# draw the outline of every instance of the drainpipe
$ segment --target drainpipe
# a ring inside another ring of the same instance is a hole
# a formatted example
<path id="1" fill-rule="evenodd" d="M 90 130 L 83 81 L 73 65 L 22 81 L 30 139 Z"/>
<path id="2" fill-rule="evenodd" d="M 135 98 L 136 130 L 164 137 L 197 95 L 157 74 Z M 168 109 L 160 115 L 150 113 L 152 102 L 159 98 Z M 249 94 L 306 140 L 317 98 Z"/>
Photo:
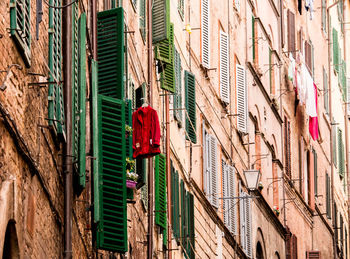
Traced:
<path id="1" fill-rule="evenodd" d="M 154 212 L 153 207 L 153 182 L 154 184 L 153 171 L 152 158 L 149 158 L 148 169 L 148 226 L 148 238 L 147 243 L 148 245 L 147 249 L 148 259 L 153 259 L 153 216 Z M 148 40 L 147 44 L 148 60 L 148 101 L 150 106 L 152 106 L 152 60 L 153 62 L 152 53 L 152 0 L 148 0 L 147 4 L 148 14 Z"/>
<path id="2" fill-rule="evenodd" d="M 327 16 L 328 38 L 328 82 L 329 104 L 329 112 L 331 124 L 330 141 L 330 150 L 332 150 L 333 144 L 333 127 L 332 122 L 333 124 L 332 113 L 332 100 L 331 95 L 332 97 L 331 84 L 332 80 L 331 79 L 331 61 L 330 57 L 331 49 L 331 43 L 330 22 L 330 9 L 338 4 L 339 0 L 328 7 L 327 8 Z M 333 160 L 334 162 L 333 152 L 331 152 L 331 195 L 332 205 L 334 202 L 334 173 Z M 336 243 L 335 236 L 333 233 L 333 257 L 337 259 L 336 247 Z M 336 230 L 334 224 L 334 219 L 333 221 L 333 230 L 337 231 Z"/>
<path id="3" fill-rule="evenodd" d="M 63 8 L 62 13 L 63 35 L 62 39 L 63 51 L 63 85 L 64 101 L 65 117 L 66 139 L 66 143 L 63 144 L 63 163 L 64 185 L 64 259 L 72 259 L 72 207 L 73 195 L 72 174 L 73 170 L 72 159 L 72 115 L 71 111 L 72 105 L 72 87 L 71 82 L 72 74 L 71 76 L 72 68 L 72 36 L 71 32 L 72 24 L 72 10 L 70 5 L 69 7 Z M 63 5 L 69 4 L 70 0 L 63 0 Z"/>

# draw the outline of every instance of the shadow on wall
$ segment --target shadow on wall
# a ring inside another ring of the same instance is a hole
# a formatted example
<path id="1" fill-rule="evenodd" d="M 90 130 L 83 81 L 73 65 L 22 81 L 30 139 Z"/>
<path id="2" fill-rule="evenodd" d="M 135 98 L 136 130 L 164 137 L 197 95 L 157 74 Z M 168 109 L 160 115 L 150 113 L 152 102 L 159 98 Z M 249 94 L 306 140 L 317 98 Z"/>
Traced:
<path id="1" fill-rule="evenodd" d="M 15 259 L 20 258 L 20 256 L 18 242 L 16 231 L 15 222 L 13 221 L 9 221 L 7 226 L 5 235 L 4 248 L 2 256 L 3 259 Z"/>

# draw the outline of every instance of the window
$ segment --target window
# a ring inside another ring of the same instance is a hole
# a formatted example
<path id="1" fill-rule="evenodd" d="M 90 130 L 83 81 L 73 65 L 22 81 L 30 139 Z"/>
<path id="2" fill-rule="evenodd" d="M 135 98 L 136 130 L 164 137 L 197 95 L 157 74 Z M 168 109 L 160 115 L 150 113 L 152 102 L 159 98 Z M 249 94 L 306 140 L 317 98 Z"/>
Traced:
<path id="1" fill-rule="evenodd" d="M 317 168 L 317 152 L 313 149 L 312 149 L 314 165 L 314 195 L 317 196 L 318 196 L 318 178 L 317 171 L 318 173 Z"/>
<path id="2" fill-rule="evenodd" d="M 326 15 L 327 15 L 326 12 L 326 0 L 322 0 L 322 13 L 321 15 L 322 19 L 321 17 L 322 27 L 323 30 L 326 34 L 327 29 L 326 18 L 327 20 Z"/>
<path id="3" fill-rule="evenodd" d="M 26 66 L 29 67 L 31 66 L 31 35 L 30 30 L 31 32 L 30 13 L 30 0 L 10 0 L 10 30 L 11 36 L 15 42 L 20 53 L 23 59 Z"/>
<path id="4" fill-rule="evenodd" d="M 285 157 L 285 174 L 291 179 L 292 179 L 291 170 L 291 136 L 290 123 L 286 116 L 284 122 L 284 139 Z M 300 150 L 301 153 L 304 150 Z"/>
<path id="5" fill-rule="evenodd" d="M 142 38 L 145 43 L 146 39 L 146 0 L 140 0 L 140 4 L 139 19 L 139 23 L 140 31 Z"/>
<path id="6" fill-rule="evenodd" d="M 306 254 L 306 259 L 319 259 L 320 257 L 320 252 L 318 251 L 307 251 Z"/>
<path id="7" fill-rule="evenodd" d="M 86 149 L 85 145 L 86 139 L 86 14 L 82 13 L 78 19 L 78 3 L 75 3 L 72 8 L 73 15 L 72 16 L 72 48 L 73 52 L 72 59 L 72 84 L 73 88 L 72 95 L 72 117 L 73 129 L 72 133 L 73 143 L 72 149 L 73 159 L 74 177 L 80 188 L 81 189 L 85 188 L 86 176 Z"/>
<path id="8" fill-rule="evenodd" d="M 176 240 L 179 245 L 180 239 L 180 210 L 179 203 L 180 205 L 179 196 L 179 174 L 177 170 L 176 171 L 173 165 L 173 163 L 171 160 L 171 186 L 172 212 L 172 223 L 173 233 Z"/>
<path id="9" fill-rule="evenodd" d="M 236 199 L 231 198 L 236 196 L 236 188 L 235 173 L 235 169 L 233 166 L 229 165 L 223 160 L 222 161 L 222 173 L 223 177 L 222 177 L 223 199 L 223 206 L 224 222 L 227 227 L 233 235 L 236 235 L 237 214 L 236 209 L 237 211 L 237 206 L 235 205 L 237 201 Z"/>
<path id="10" fill-rule="evenodd" d="M 183 107 L 182 102 L 182 71 L 181 60 L 179 52 L 174 47 L 174 59 L 175 79 L 175 85 L 174 104 L 174 115 L 175 119 L 178 121 L 180 128 L 182 124 L 183 111 L 182 110 Z"/>
<path id="11" fill-rule="evenodd" d="M 155 223 L 163 229 L 167 229 L 167 198 L 166 192 L 167 194 L 166 175 L 166 158 L 164 154 L 160 154 L 155 157 Z"/>
<path id="12" fill-rule="evenodd" d="M 288 51 L 292 53 L 293 57 L 296 58 L 295 51 L 296 51 L 295 44 L 295 17 L 294 13 L 292 13 L 289 9 L 287 14 L 288 26 Z"/>
<path id="13" fill-rule="evenodd" d="M 62 13 L 61 9 L 53 8 L 49 8 L 49 63 L 48 61 L 49 69 L 49 82 L 53 82 L 49 85 L 48 102 L 49 100 L 48 108 L 48 112 L 49 124 L 57 135 L 61 141 L 65 140 L 65 124 L 64 111 L 63 88 L 61 83 L 62 79 L 62 34 L 61 36 Z M 55 6 L 59 6 L 62 1 L 56 0 L 49 2 Z"/>
<path id="14" fill-rule="evenodd" d="M 210 203 L 217 209 L 219 204 L 218 201 L 218 195 L 219 191 L 218 182 L 217 175 L 218 177 L 218 170 L 217 147 L 217 141 L 215 137 L 207 133 L 205 129 L 203 129 L 203 183 L 204 191 Z"/>
<path id="15" fill-rule="evenodd" d="M 256 25 L 255 17 L 253 15 L 252 18 L 252 52 L 254 64 L 258 65 L 258 52 L 259 48 L 258 41 L 258 29 Z"/>
<path id="16" fill-rule="evenodd" d="M 221 99 L 223 102 L 228 104 L 230 101 L 230 97 L 229 76 L 229 41 L 228 34 L 220 30 L 220 93 Z"/>
<path id="17" fill-rule="evenodd" d="M 197 143 L 196 128 L 196 104 L 195 83 L 195 77 L 191 72 L 187 71 L 185 71 L 185 97 L 186 119 L 186 125 L 187 139 L 191 141 L 193 143 Z"/>
<path id="18" fill-rule="evenodd" d="M 327 172 L 326 173 L 326 214 L 329 219 L 331 218 L 331 201 L 330 203 L 331 199 L 331 185 L 330 178 Z"/>
<path id="19" fill-rule="evenodd" d="M 237 94 L 236 92 L 237 98 L 237 112 L 239 116 L 237 118 L 237 126 L 238 130 L 244 133 L 247 133 L 248 129 L 247 130 L 248 110 L 248 99 L 247 95 L 246 76 L 246 72 L 244 67 L 240 65 L 236 64 L 236 88 Z"/>
<path id="20" fill-rule="evenodd" d="M 201 0 L 201 49 L 202 47 L 201 54 L 201 60 L 203 67 L 209 69 L 210 67 L 210 0 Z"/>
<path id="21" fill-rule="evenodd" d="M 338 170 L 339 176 L 343 179 L 345 171 L 345 164 L 344 149 L 344 145 L 343 140 L 342 131 L 339 127 L 338 130 L 338 164 L 339 162 Z"/>
<path id="22" fill-rule="evenodd" d="M 309 70 L 311 75 L 313 75 L 313 47 L 311 42 L 305 41 L 305 61 L 306 65 Z"/>
<path id="23" fill-rule="evenodd" d="M 250 258 L 253 256 L 252 245 L 252 225 L 251 227 L 252 221 L 251 200 L 252 199 L 248 198 L 249 195 L 243 191 L 243 190 L 240 185 L 240 195 L 241 199 L 239 199 L 240 209 L 240 229 L 241 245 L 248 258 Z"/>
<path id="24" fill-rule="evenodd" d="M 337 126 L 333 125 L 332 126 L 332 146 L 333 164 L 336 168 L 337 166 Z M 333 120 L 334 122 L 334 117 Z"/>

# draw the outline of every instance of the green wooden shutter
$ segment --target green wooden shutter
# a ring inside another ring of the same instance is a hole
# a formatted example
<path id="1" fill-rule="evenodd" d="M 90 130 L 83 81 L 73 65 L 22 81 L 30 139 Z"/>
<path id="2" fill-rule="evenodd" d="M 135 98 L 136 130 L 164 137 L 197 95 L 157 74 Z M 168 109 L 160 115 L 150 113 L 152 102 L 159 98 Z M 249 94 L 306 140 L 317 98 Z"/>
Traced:
<path id="1" fill-rule="evenodd" d="M 120 99 L 124 99 L 124 13 L 123 8 L 115 8 L 107 11 L 99 12 L 97 16 L 97 48 L 99 67 L 98 80 L 99 94 Z"/>
<path id="2" fill-rule="evenodd" d="M 186 192 L 183 180 L 181 180 L 180 183 L 180 187 L 181 205 L 181 233 L 180 238 L 183 249 L 184 248 L 186 247 L 186 240 L 187 236 L 186 229 Z"/>
<path id="3" fill-rule="evenodd" d="M 174 28 L 173 24 L 171 24 L 170 29 L 169 45 L 170 55 L 169 62 L 170 63 L 166 64 L 164 71 L 161 74 L 161 88 L 170 92 L 173 93 L 175 92 L 175 76 L 174 57 L 174 39 L 173 28 Z"/>
<path id="4" fill-rule="evenodd" d="M 344 151 L 344 147 L 342 135 L 342 130 L 338 128 L 338 154 L 339 158 L 338 160 L 339 164 L 338 171 L 341 178 L 343 178 L 344 177 L 345 167 Z"/>
<path id="5" fill-rule="evenodd" d="M 188 219 L 188 225 L 187 223 L 188 229 L 187 247 L 187 251 L 188 257 L 190 259 L 194 259 L 195 257 L 195 235 L 194 216 L 194 196 L 190 193 L 188 193 L 187 196 L 187 200 L 188 204 L 187 205 L 188 211 L 187 215 L 188 215 L 187 221 Z"/>
<path id="6" fill-rule="evenodd" d="M 328 218 L 331 218 L 331 214 L 330 199 L 330 178 L 327 172 L 326 175 L 326 213 Z"/>
<path id="7" fill-rule="evenodd" d="M 170 1 L 168 0 L 154 0 L 153 2 L 152 15 L 152 38 L 153 44 L 161 42 L 161 41 L 169 39 L 170 25 Z"/>
<path id="8" fill-rule="evenodd" d="M 72 9 L 73 15 L 73 19 L 72 38 L 73 42 L 72 55 L 72 114 L 73 128 L 72 132 L 73 144 L 72 150 L 74 159 L 74 166 L 75 174 L 78 178 L 79 188 L 85 188 L 86 174 L 86 100 L 86 14 L 82 13 L 79 19 L 77 19 L 78 9 L 78 5 L 75 3 Z"/>
<path id="9" fill-rule="evenodd" d="M 155 157 L 155 212 L 155 223 L 164 229 L 167 227 L 167 204 L 166 191 L 167 193 L 166 186 L 166 158 L 164 154 L 160 154 Z"/>
<path id="10" fill-rule="evenodd" d="M 48 114 L 49 124 L 57 134 L 60 140 L 65 140 L 65 128 L 64 124 L 65 120 L 64 115 L 64 109 L 63 90 L 61 82 L 62 80 L 62 37 L 61 33 L 62 17 L 62 13 L 61 9 L 53 8 L 49 8 L 49 67 L 49 82 L 53 82 L 49 84 L 48 97 Z M 60 5 L 60 0 L 50 0 L 50 4 L 56 6 Z"/>
<path id="11" fill-rule="evenodd" d="M 98 152 L 97 157 L 99 165 L 97 175 L 99 184 L 95 190 L 99 195 L 99 200 L 93 202 L 98 202 L 100 210 L 96 236 L 98 249 L 103 249 L 123 253 L 127 251 L 127 223 L 126 190 L 126 177 L 125 166 L 126 162 L 125 135 L 125 105 L 124 101 L 101 95 L 98 95 Z"/>
<path id="12" fill-rule="evenodd" d="M 181 67 L 181 60 L 179 52 L 174 47 L 174 56 L 175 76 L 175 88 L 176 88 L 174 96 L 174 116 L 177 121 L 178 121 L 180 127 L 182 124 L 182 86 Z"/>
<path id="13" fill-rule="evenodd" d="M 27 67 L 31 67 L 31 36 L 30 29 L 31 31 L 30 14 L 30 0 L 10 0 L 10 33 L 16 44 L 19 51 L 23 58 L 24 62 Z"/>
<path id="14" fill-rule="evenodd" d="M 140 11 L 139 16 L 140 14 L 139 23 L 141 35 L 144 41 L 146 40 L 146 0 L 140 0 Z"/>
<path id="15" fill-rule="evenodd" d="M 339 78 L 342 88 L 342 93 L 343 101 L 346 102 L 347 100 L 347 90 L 346 73 L 346 63 L 343 59 L 342 61 L 341 64 L 340 72 L 341 71 Z"/>
<path id="16" fill-rule="evenodd" d="M 180 16 L 183 21 L 184 18 L 184 0 L 178 0 L 178 9 Z"/>
<path id="17" fill-rule="evenodd" d="M 171 170 L 172 188 L 171 192 L 172 196 L 172 221 L 173 233 L 175 238 L 178 243 L 179 241 L 180 233 L 179 229 L 180 225 L 179 218 L 179 184 L 178 173 L 173 166 L 171 160 Z"/>
<path id="18" fill-rule="evenodd" d="M 340 64 L 339 55 L 339 47 L 338 38 L 338 34 L 337 30 L 333 28 L 333 62 L 334 68 L 336 72 L 339 72 L 339 62 Z"/>
<path id="19" fill-rule="evenodd" d="M 169 65 L 162 64 L 162 66 L 166 68 L 169 66 L 167 65 L 173 66 L 174 58 L 174 25 L 170 23 L 169 28 L 169 36 L 165 39 L 158 43 L 155 48 L 155 55 L 156 59 L 157 59 Z"/>
<path id="20" fill-rule="evenodd" d="M 195 75 L 188 71 L 185 71 L 185 105 L 187 114 L 186 115 L 186 130 L 189 138 L 192 142 L 193 143 L 197 143 L 196 132 L 196 104 L 195 83 Z"/>

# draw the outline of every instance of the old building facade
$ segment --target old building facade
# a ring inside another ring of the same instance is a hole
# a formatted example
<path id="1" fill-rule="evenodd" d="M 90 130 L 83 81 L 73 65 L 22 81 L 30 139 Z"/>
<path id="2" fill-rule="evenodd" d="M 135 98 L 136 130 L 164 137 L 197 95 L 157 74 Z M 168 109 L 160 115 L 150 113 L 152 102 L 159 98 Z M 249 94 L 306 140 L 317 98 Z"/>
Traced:
<path id="1" fill-rule="evenodd" d="M 271 0 L 152 0 L 79 0 L 9 0 L 0 2 L 1 23 L 0 41 L 0 149 L 0 258 L 284 258 L 350 258 L 349 243 L 349 131 L 350 73 L 349 68 L 350 0 L 293 1 Z M 135 123 L 143 123 L 145 111 L 155 109 L 151 133 L 142 133 L 152 141 L 146 144 L 160 150 L 160 154 L 131 159 L 139 145 Z M 250 188 L 246 176 L 250 172 L 259 172 L 256 188 Z M 127 187 L 126 181 L 131 179 L 128 169 L 138 174 L 136 188 Z M 160 134 L 155 133 L 158 122 Z"/>

